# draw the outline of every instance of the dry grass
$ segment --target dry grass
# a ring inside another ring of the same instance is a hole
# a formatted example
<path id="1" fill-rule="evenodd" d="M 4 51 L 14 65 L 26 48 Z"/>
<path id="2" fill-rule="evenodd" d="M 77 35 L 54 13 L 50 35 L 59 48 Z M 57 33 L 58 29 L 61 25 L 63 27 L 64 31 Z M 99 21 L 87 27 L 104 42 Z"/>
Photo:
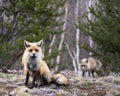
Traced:
<path id="1" fill-rule="evenodd" d="M 12 94 L 14 96 L 43 96 L 41 95 L 48 96 L 120 96 L 120 91 L 119 93 L 120 87 L 120 77 L 114 76 L 109 76 L 97 78 L 87 77 L 83 78 L 83 77 L 70 76 L 69 79 L 69 85 L 67 86 L 58 86 L 54 84 L 43 86 L 31 89 L 28 89 L 28 88 L 24 86 L 24 82 L 25 76 L 24 76 L 21 74 L 8 74 L 0 73 L 0 96 L 9 96 L 7 95 Z"/>

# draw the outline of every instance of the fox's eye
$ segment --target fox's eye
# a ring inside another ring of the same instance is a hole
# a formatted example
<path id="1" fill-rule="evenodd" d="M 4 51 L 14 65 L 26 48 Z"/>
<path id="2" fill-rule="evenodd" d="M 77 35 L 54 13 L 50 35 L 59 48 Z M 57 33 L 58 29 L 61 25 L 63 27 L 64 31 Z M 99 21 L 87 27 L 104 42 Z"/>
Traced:
<path id="1" fill-rule="evenodd" d="M 37 52 L 40 50 L 36 49 L 34 50 Z"/>
<path id="2" fill-rule="evenodd" d="M 32 52 L 32 49 L 30 49 L 29 52 Z"/>

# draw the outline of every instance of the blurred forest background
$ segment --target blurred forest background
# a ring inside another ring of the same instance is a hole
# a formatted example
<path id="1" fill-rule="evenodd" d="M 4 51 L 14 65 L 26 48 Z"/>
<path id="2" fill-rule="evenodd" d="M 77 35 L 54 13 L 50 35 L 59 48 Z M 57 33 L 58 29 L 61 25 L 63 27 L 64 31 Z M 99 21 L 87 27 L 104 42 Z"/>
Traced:
<path id="1" fill-rule="evenodd" d="M 79 63 L 80 59 L 84 58 L 89 57 L 89 53 L 92 52 L 93 56 L 101 60 L 105 69 L 105 70 L 119 72 L 120 70 L 120 5 L 119 0 L 0 0 L 0 69 L 5 68 L 21 70 L 22 69 L 21 62 L 21 57 L 25 48 L 23 42 L 25 40 L 32 42 L 36 42 L 42 39 L 44 40 L 45 44 L 44 52 L 45 56 L 45 60 L 50 68 L 56 71 L 65 70 L 72 70 L 76 71 L 80 70 Z"/>

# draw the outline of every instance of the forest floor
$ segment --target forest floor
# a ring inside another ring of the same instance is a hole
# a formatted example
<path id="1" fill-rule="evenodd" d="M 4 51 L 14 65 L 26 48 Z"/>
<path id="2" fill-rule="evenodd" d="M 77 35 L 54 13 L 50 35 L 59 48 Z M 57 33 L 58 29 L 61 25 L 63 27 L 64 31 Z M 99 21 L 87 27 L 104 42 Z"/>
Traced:
<path id="1" fill-rule="evenodd" d="M 24 86 L 24 84 L 25 76 L 22 74 L 14 74 L 0 73 L 0 96 L 120 96 L 120 75 L 111 75 L 103 77 L 91 78 L 93 77 L 82 77 L 72 76 L 69 74 L 66 75 L 69 77 L 69 85 L 67 86 L 58 86 L 54 84 L 46 85 L 44 86 L 31 89 L 28 88 Z"/>

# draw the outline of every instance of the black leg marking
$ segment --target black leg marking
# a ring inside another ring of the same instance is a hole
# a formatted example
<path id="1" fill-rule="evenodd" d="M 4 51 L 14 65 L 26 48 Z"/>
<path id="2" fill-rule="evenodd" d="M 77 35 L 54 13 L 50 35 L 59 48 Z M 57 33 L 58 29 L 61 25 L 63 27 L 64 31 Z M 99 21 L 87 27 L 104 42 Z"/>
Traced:
<path id="1" fill-rule="evenodd" d="M 85 71 L 83 71 L 82 74 L 83 78 L 85 74 Z"/>
<path id="2" fill-rule="evenodd" d="M 90 78 L 90 71 L 88 71 L 88 74 Z"/>
<path id="3" fill-rule="evenodd" d="M 34 88 L 35 86 L 36 76 L 35 72 L 33 75 L 33 79 L 31 85 L 30 84 L 29 88 Z"/>
<path id="4" fill-rule="evenodd" d="M 26 87 L 28 85 L 29 75 L 29 73 L 27 73 L 25 83 Z"/>
<path id="5" fill-rule="evenodd" d="M 93 77 L 95 77 L 94 72 L 94 70 L 91 71 Z"/>

